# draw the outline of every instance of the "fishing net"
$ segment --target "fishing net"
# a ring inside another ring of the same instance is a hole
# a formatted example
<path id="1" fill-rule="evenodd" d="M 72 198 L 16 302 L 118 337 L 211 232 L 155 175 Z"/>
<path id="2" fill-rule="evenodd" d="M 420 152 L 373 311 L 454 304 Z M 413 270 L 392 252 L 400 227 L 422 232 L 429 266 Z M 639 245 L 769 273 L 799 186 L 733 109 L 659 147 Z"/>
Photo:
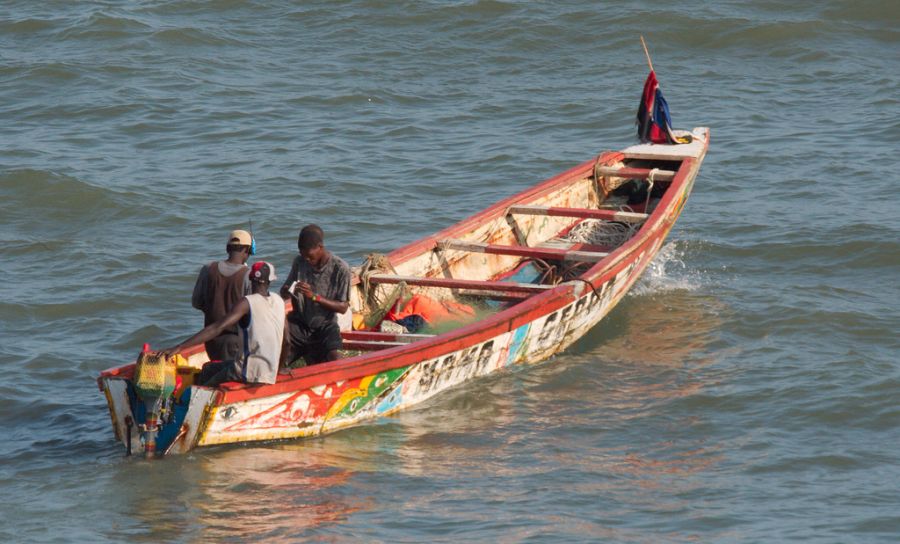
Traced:
<path id="1" fill-rule="evenodd" d="M 365 317 L 364 321 L 366 328 L 372 328 L 381 323 L 385 316 L 394 306 L 403 294 L 406 289 L 406 283 L 401 281 L 399 284 L 395 285 L 388 295 L 383 299 L 376 299 L 375 306 Z"/>
<path id="2" fill-rule="evenodd" d="M 640 228 L 640 224 L 612 222 L 592 219 L 586 219 L 570 230 L 565 239 L 572 242 L 614 248 L 619 247 L 632 237 Z"/>
<path id="3" fill-rule="evenodd" d="M 362 297 L 368 311 L 364 312 L 364 323 L 366 328 L 372 328 L 378 325 L 395 304 L 407 291 L 406 283 L 402 281 L 389 290 L 381 289 L 370 282 L 370 275 L 380 273 L 388 273 L 397 274 L 386 255 L 373 253 L 366 256 L 366 260 L 356 272 L 361 281 Z"/>

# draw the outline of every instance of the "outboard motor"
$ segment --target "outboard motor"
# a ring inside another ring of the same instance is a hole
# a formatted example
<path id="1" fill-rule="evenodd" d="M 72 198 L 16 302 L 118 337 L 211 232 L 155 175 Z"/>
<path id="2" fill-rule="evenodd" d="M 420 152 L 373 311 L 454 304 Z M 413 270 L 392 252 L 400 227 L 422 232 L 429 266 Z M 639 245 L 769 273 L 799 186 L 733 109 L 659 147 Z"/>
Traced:
<path id="1" fill-rule="evenodd" d="M 145 409 L 144 423 L 138 425 L 144 447 L 145 457 L 150 458 L 154 457 L 156 453 L 156 437 L 159 430 L 161 419 L 167 415 L 172 395 L 176 388 L 176 357 L 167 360 L 160 354 L 151 351 L 148 344 L 144 344 L 143 349 L 137 361 L 133 381 L 136 396 L 143 402 Z"/>

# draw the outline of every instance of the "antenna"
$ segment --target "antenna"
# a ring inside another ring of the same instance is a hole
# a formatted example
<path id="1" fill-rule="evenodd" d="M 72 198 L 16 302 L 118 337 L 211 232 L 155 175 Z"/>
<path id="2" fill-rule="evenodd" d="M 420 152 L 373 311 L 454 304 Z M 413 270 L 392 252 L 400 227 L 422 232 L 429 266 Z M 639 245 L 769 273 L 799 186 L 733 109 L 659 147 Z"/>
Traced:
<path id="1" fill-rule="evenodd" d="M 256 253 L 256 242 L 255 237 L 253 234 L 252 219 L 248 219 L 249 223 L 249 229 L 251 237 L 251 240 L 250 255 L 255 255 Z"/>

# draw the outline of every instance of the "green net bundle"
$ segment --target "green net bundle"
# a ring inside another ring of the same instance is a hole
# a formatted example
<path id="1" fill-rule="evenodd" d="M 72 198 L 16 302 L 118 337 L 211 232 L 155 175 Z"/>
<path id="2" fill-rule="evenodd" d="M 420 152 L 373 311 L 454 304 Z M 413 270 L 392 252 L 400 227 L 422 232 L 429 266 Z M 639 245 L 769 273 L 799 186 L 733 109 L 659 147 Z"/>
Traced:
<path id="1" fill-rule="evenodd" d="M 139 396 L 145 399 L 156 397 L 166 398 L 174 392 L 176 385 L 176 363 L 174 358 L 168 361 L 161 355 L 146 351 L 141 353 L 136 364 L 134 379 L 134 386 Z"/>

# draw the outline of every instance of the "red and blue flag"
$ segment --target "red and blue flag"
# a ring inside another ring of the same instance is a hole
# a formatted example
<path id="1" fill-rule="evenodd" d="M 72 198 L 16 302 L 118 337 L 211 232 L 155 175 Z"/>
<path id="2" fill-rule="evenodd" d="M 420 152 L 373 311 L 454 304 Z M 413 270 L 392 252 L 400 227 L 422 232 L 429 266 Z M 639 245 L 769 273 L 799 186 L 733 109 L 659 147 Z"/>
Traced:
<path id="1" fill-rule="evenodd" d="M 669 107 L 659 87 L 655 72 L 651 70 L 645 82 L 640 105 L 637 113 L 638 135 L 640 141 L 644 143 L 650 142 L 664 144 L 689 143 L 690 137 L 679 137 L 674 134 Z"/>

